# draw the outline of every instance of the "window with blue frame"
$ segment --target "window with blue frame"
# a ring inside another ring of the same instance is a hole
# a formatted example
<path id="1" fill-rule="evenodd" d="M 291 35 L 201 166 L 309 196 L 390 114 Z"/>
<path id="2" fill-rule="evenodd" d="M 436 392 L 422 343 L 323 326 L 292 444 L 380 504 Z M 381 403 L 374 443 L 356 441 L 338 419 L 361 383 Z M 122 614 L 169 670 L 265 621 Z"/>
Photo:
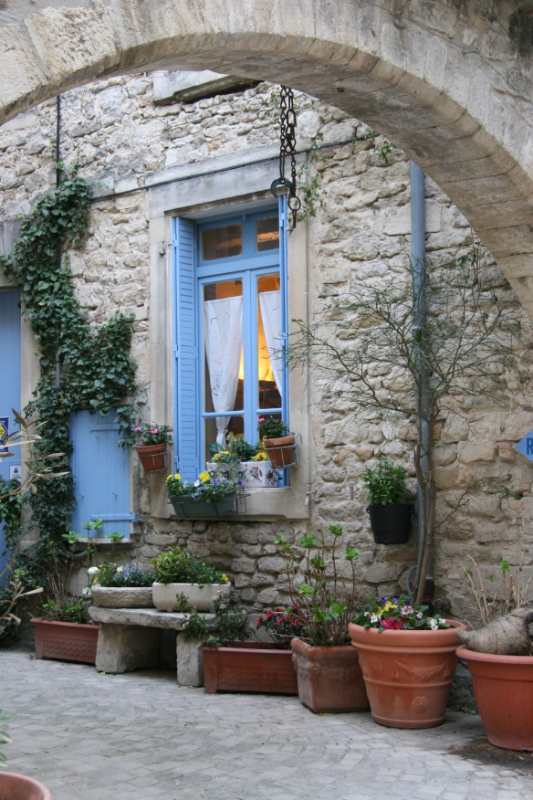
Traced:
<path id="1" fill-rule="evenodd" d="M 282 198 L 279 205 L 241 214 L 221 215 L 200 223 L 182 218 L 173 220 L 174 270 L 174 320 L 176 468 L 185 480 L 195 479 L 209 457 L 208 445 L 216 443 L 224 445 L 230 432 L 253 443 L 258 439 L 258 419 L 265 414 L 280 417 L 288 424 L 288 384 L 284 353 L 287 335 L 286 200 Z"/>

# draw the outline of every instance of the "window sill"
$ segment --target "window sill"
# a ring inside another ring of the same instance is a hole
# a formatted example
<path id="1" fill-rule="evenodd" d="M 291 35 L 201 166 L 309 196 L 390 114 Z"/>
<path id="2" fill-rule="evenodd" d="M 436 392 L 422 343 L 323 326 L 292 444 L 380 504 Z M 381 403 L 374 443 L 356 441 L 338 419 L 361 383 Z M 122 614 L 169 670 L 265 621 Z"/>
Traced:
<path id="1" fill-rule="evenodd" d="M 237 514 L 229 514 L 222 517 L 202 518 L 211 521 L 264 520 L 275 519 L 282 517 L 293 520 L 310 518 L 310 506 L 306 502 L 306 494 L 292 487 L 290 488 L 270 488 L 246 490 L 245 505 L 246 510 Z M 163 480 L 161 486 L 153 487 L 153 515 L 164 519 L 177 518 L 171 505 L 167 498 Z"/>

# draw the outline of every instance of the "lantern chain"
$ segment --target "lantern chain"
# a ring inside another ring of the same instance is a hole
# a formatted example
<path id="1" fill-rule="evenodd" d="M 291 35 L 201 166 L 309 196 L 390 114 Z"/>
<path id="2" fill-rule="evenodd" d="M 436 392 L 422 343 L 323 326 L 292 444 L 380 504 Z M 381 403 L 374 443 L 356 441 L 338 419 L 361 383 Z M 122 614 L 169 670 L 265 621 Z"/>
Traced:
<path id="1" fill-rule="evenodd" d="M 279 161 L 280 173 L 279 184 L 289 187 L 288 206 L 292 214 L 293 230 L 297 222 L 297 214 L 301 206 L 301 202 L 296 193 L 296 159 L 295 155 L 296 147 L 296 116 L 293 103 L 293 92 L 290 87 L 280 86 L 280 157 Z M 289 181 L 285 177 L 285 164 L 287 155 L 290 159 L 291 177 Z"/>

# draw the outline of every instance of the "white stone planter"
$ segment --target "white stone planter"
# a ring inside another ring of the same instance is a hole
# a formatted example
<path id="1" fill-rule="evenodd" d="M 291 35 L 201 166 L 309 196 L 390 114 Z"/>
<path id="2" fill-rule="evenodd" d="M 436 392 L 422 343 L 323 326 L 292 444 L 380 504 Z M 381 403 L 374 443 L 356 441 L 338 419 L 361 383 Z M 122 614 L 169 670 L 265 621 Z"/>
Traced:
<path id="1" fill-rule="evenodd" d="M 152 587 L 153 605 L 160 610 L 171 612 L 177 609 L 178 602 L 177 598 L 182 594 L 187 598 L 189 605 L 199 611 L 208 611 L 212 610 L 213 601 L 218 598 L 221 594 L 229 596 L 231 589 L 231 583 L 217 584 L 209 584 L 175 583 L 163 584 L 155 582 Z"/>
<path id="2" fill-rule="evenodd" d="M 226 464 L 219 464 L 215 462 L 207 462 L 206 466 L 207 472 L 213 472 L 217 470 L 224 473 L 230 478 L 234 479 L 241 478 L 244 489 L 263 488 L 278 488 L 279 478 L 277 470 L 273 468 L 270 461 L 250 461 L 248 462 L 242 462 L 238 465 Z"/>
<path id="3" fill-rule="evenodd" d="M 91 585 L 91 593 L 95 604 L 102 607 L 113 608 L 153 608 L 152 591 L 152 587 L 103 587 L 97 584 Z"/>

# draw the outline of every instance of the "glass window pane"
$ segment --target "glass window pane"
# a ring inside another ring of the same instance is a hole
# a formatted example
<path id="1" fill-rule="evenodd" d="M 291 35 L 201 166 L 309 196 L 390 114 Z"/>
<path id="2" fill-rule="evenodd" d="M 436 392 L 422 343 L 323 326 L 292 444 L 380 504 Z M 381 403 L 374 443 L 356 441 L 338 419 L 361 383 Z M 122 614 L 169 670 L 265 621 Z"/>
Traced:
<path id="1" fill-rule="evenodd" d="M 261 252 L 279 248 L 279 224 L 277 216 L 274 216 L 257 220 L 256 225 L 256 251 Z"/>
<path id="2" fill-rule="evenodd" d="M 258 385 L 259 409 L 279 408 L 282 406 L 281 389 L 282 364 L 281 359 L 281 302 L 279 273 L 259 277 L 257 281 L 258 303 Z"/>
<path id="3" fill-rule="evenodd" d="M 202 256 L 205 261 L 238 256 L 242 254 L 242 224 L 229 225 L 202 231 Z"/>
<path id="4" fill-rule="evenodd" d="M 207 284 L 203 288 L 203 338 L 205 386 L 204 391 L 204 408 L 205 412 L 241 410 L 243 406 L 243 386 L 244 378 L 243 355 L 243 310 L 242 281 L 238 279 Z M 230 420 L 227 416 L 215 417 L 217 430 L 221 434 L 226 430 Z"/>

